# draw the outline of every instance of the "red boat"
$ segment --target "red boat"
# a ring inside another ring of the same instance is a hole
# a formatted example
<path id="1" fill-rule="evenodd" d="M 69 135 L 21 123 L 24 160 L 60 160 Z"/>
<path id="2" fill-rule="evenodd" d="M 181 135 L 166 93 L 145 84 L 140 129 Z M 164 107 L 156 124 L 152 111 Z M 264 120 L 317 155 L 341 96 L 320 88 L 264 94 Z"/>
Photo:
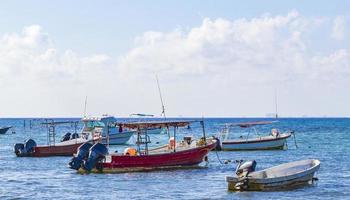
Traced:
<path id="1" fill-rule="evenodd" d="M 76 139 L 74 139 L 69 141 L 61 142 L 51 146 L 49 145 L 34 146 L 31 152 L 26 153 L 22 153 L 19 151 L 15 151 L 16 155 L 19 157 L 39 157 L 60 156 L 70 156 L 74 155 L 77 151 L 78 147 L 86 142 L 87 142 L 87 140 L 83 140 L 80 138 Z"/>
<path id="2" fill-rule="evenodd" d="M 37 146 L 36 142 L 32 139 L 27 140 L 24 144 L 20 143 L 15 144 L 14 150 L 16 155 L 19 157 L 37 157 L 60 156 L 71 156 L 76 153 L 79 146 L 89 141 L 89 140 L 83 137 L 79 137 L 76 131 L 78 122 L 67 121 L 61 122 L 56 122 L 52 121 L 41 124 L 46 126 L 48 131 L 47 134 L 47 145 L 39 145 Z M 61 124 L 75 124 L 75 133 L 72 134 L 68 133 L 65 135 L 63 141 L 56 143 L 55 140 L 55 126 Z"/>
<path id="3" fill-rule="evenodd" d="M 192 137 L 185 137 L 180 141 L 176 143 L 176 130 L 180 127 L 184 127 L 195 121 L 164 121 L 162 122 L 145 122 L 123 123 L 117 124 L 127 128 L 137 129 L 137 148 L 126 148 L 124 153 L 116 153 L 108 154 L 106 147 L 100 144 L 96 144 L 87 150 L 86 148 L 79 148 L 78 153 L 69 164 L 70 168 L 78 170 L 80 172 L 119 172 L 142 171 L 175 168 L 184 168 L 195 167 L 206 159 L 207 154 L 216 147 L 217 141 L 212 138 L 206 138 L 204 128 L 204 121 L 198 121 L 202 124 L 203 136 L 200 140 L 192 140 Z M 139 130 L 145 130 L 153 127 L 163 127 L 165 128 L 174 127 L 174 137 L 169 139 L 169 144 L 153 149 L 148 149 L 148 144 L 150 140 L 146 132 Z M 141 144 L 145 148 L 141 151 Z"/>

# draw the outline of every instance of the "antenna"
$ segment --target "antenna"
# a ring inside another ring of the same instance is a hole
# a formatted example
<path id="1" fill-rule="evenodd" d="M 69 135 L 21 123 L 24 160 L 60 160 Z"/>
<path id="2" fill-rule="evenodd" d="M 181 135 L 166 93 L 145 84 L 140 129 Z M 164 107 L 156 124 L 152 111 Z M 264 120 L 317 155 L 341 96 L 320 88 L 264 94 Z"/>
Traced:
<path id="1" fill-rule="evenodd" d="M 159 94 L 161 102 L 162 108 L 162 114 L 164 117 L 164 119 L 166 119 L 165 108 L 162 96 L 160 87 L 159 82 L 159 80 L 157 75 L 156 73 L 157 87 L 158 85 Z"/>
<path id="2" fill-rule="evenodd" d="M 87 95 L 85 99 L 84 112 L 84 117 L 86 117 L 87 101 L 87 97 L 88 99 Z"/>
<path id="3" fill-rule="evenodd" d="M 276 120 L 278 117 L 278 113 L 277 100 L 277 89 L 275 89 L 275 116 Z"/>

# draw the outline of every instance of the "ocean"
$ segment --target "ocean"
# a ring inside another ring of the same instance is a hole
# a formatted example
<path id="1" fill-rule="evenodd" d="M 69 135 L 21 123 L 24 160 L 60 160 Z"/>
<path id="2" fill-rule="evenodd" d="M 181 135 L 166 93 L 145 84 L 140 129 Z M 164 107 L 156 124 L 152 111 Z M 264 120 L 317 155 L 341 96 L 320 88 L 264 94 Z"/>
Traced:
<path id="1" fill-rule="evenodd" d="M 276 127 L 281 131 L 294 130 L 296 135 L 297 148 L 292 137 L 288 141 L 288 150 L 261 151 L 220 152 L 216 156 L 215 152 L 209 152 L 209 163 L 207 168 L 112 174 L 79 174 L 67 167 L 70 157 L 26 158 L 17 158 L 12 150 L 15 143 L 23 143 L 25 139 L 32 138 L 39 144 L 46 144 L 47 138 L 46 128 L 40 126 L 40 122 L 34 120 L 31 129 L 29 123 L 29 118 L 24 128 L 24 119 L 0 119 L 0 126 L 10 125 L 16 127 L 0 137 L 0 199 L 294 199 L 350 199 L 350 119 L 344 118 L 280 118 L 277 123 L 256 128 L 262 134 L 267 134 L 271 128 Z M 318 180 L 316 184 L 288 191 L 268 192 L 228 192 L 225 176 L 234 174 L 235 163 L 222 164 L 218 161 L 218 157 L 222 160 L 226 159 L 235 160 L 256 160 L 258 170 L 287 162 L 311 158 L 321 160 L 321 167 L 317 174 Z M 246 121 L 266 120 L 267 119 L 237 118 L 209 118 L 205 120 L 206 135 L 215 135 L 219 133 L 225 123 L 232 123 Z M 185 135 L 201 136 L 201 130 L 198 125 L 194 125 L 189 129 L 180 129 L 178 137 Z M 156 146 L 168 141 L 167 134 L 151 135 L 151 145 Z M 68 126 L 57 126 L 57 136 L 56 141 L 60 140 L 61 136 L 68 131 L 74 131 L 74 127 Z M 121 150 L 132 145 L 136 139 L 132 138 L 127 145 L 111 147 L 110 151 Z M 232 130 L 232 136 L 243 134 L 238 130 Z M 67 119 L 55 119 L 59 120 L 69 120 Z"/>

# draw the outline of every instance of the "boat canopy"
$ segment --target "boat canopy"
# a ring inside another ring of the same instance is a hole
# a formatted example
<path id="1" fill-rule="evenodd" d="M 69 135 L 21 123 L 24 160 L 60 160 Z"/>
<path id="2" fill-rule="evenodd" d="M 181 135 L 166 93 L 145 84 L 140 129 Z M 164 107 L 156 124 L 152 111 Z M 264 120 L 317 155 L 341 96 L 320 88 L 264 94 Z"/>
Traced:
<path id="1" fill-rule="evenodd" d="M 236 123 L 226 124 L 226 125 L 231 127 L 236 126 L 238 126 L 242 128 L 248 128 L 253 126 L 264 125 L 270 124 L 278 122 L 279 121 L 255 121 L 253 122 L 248 122 Z"/>
<path id="2" fill-rule="evenodd" d="M 40 123 L 43 125 L 51 125 L 54 126 L 52 125 L 66 124 L 70 124 L 79 123 L 79 121 L 52 121 L 54 120 L 46 122 Z"/>
<path id="3" fill-rule="evenodd" d="M 91 121 L 105 121 L 109 120 L 107 121 L 113 120 L 111 121 L 115 120 L 115 117 L 108 115 L 104 115 L 100 116 L 94 116 L 84 117 L 80 120 L 84 122 Z"/>
<path id="4" fill-rule="evenodd" d="M 190 120 L 177 121 L 179 120 L 175 121 L 151 121 L 133 122 L 128 122 L 122 123 L 118 122 L 113 124 L 116 126 L 121 126 L 125 128 L 135 129 L 139 128 L 140 129 L 154 128 L 167 127 L 182 127 L 187 126 L 191 123 L 196 122 L 200 122 L 202 121 Z"/>
<path id="5" fill-rule="evenodd" d="M 86 126 L 90 128 L 99 127 L 103 127 L 106 125 L 102 122 L 98 121 L 88 121 L 86 124 Z"/>
<path id="6" fill-rule="evenodd" d="M 130 115 L 130 116 L 134 116 L 143 117 L 154 117 L 154 115 L 150 114 L 137 113 L 133 113 L 131 114 Z"/>

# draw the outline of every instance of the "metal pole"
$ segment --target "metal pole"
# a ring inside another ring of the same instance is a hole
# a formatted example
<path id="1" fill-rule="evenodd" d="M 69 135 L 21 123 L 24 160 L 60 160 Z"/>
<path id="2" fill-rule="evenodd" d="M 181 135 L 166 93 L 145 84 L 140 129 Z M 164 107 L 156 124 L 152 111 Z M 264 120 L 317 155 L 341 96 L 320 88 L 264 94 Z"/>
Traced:
<path id="1" fill-rule="evenodd" d="M 148 138 L 147 129 L 149 128 L 146 128 L 145 131 L 145 154 L 148 155 Z"/>
<path id="2" fill-rule="evenodd" d="M 161 91 L 159 84 L 158 76 L 156 75 L 157 84 L 159 92 L 160 99 L 161 101 L 162 109 L 162 113 L 164 117 L 165 121 L 166 119 L 165 108 L 162 96 Z"/>
<path id="3" fill-rule="evenodd" d="M 206 136 L 204 124 L 204 119 L 202 119 L 201 123 L 203 134 L 204 139 L 205 143 L 205 145 L 207 145 Z"/>
<path id="4" fill-rule="evenodd" d="M 277 89 L 275 89 L 275 117 L 277 120 L 278 116 L 277 103 Z"/>
<path id="5" fill-rule="evenodd" d="M 136 142 L 137 146 L 137 150 L 139 154 L 140 155 L 141 155 L 140 142 L 140 133 L 141 135 L 140 131 L 141 131 L 139 126 L 138 125 L 137 132 L 137 141 Z"/>
<path id="6" fill-rule="evenodd" d="M 106 143 L 108 144 L 106 144 L 109 149 L 110 138 L 109 137 L 109 129 L 110 123 L 107 123 L 106 132 Z M 102 135 L 101 136 L 102 138 Z"/>
<path id="7" fill-rule="evenodd" d="M 167 118 L 165 112 L 165 108 L 162 96 L 160 87 L 159 82 L 158 76 L 156 75 L 157 84 L 160 98 L 162 107 L 162 113 L 164 117 L 164 120 L 168 119 Z M 168 126 L 167 125 L 167 130 L 168 138 L 170 138 L 170 131 Z"/>
<path id="8" fill-rule="evenodd" d="M 87 105 L 87 95 L 85 99 L 84 112 L 84 117 L 86 117 L 86 113 Z"/>
<path id="9" fill-rule="evenodd" d="M 177 126 L 174 126 L 174 152 L 176 152 L 176 132 Z"/>

